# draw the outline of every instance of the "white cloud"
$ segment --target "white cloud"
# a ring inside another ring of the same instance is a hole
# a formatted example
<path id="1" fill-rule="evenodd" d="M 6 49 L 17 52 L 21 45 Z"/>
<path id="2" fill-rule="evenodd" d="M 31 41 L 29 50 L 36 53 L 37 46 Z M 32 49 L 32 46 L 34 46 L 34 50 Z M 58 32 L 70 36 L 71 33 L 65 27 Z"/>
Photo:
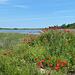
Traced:
<path id="1" fill-rule="evenodd" d="M 24 18 L 24 20 L 36 20 L 45 19 L 49 19 L 47 18 Z"/>
<path id="2" fill-rule="evenodd" d="M 5 3 L 9 0 L 0 0 L 0 4 L 7 4 Z"/>
<path id="3" fill-rule="evenodd" d="M 60 11 L 56 11 L 53 13 L 64 13 L 71 12 L 75 11 L 75 10 L 62 10 Z"/>
<path id="4" fill-rule="evenodd" d="M 29 8 L 27 6 L 23 5 L 12 5 L 15 7 L 25 8 Z"/>

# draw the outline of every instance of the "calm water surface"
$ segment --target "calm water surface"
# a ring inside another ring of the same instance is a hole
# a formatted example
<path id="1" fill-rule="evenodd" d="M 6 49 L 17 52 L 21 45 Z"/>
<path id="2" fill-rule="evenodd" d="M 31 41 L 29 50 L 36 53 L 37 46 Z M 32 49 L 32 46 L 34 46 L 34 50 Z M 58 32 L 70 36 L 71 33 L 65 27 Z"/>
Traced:
<path id="1" fill-rule="evenodd" d="M 27 34 L 25 33 L 32 34 L 39 34 L 39 32 L 37 31 L 41 31 L 42 33 L 42 30 L 0 30 L 0 32 L 10 32 L 19 33 L 23 33 Z"/>

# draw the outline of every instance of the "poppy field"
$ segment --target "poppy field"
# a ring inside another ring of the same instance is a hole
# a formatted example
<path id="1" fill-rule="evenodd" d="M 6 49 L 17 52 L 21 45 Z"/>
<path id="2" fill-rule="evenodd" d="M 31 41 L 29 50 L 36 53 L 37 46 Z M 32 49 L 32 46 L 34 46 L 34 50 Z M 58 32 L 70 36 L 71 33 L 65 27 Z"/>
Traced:
<path id="1" fill-rule="evenodd" d="M 0 39 L 3 39 L 4 42 L 4 38 L 5 40 L 6 38 L 5 42 L 6 41 L 5 43 L 0 43 L 1 44 L 0 47 L 1 51 L 0 49 L 0 75 L 75 75 L 75 33 L 70 31 L 71 30 L 60 30 L 56 28 L 52 27 L 51 29 L 49 25 L 49 29 L 42 30 L 42 32 L 39 31 L 40 35 L 34 34 L 20 34 L 23 36 L 18 36 L 20 35 L 15 33 L 15 36 L 10 38 L 11 37 L 2 38 L 4 37 L 4 33 L 0 33 L 0 36 L 2 36 Z M 2 42 L 2 40 L 0 40 L 1 42 Z M 9 42 L 7 41 L 8 39 L 9 41 Z M 10 35 L 12 36 L 11 33 Z M 15 37 L 15 41 L 14 39 Z M 3 47 L 2 45 L 3 44 Z"/>

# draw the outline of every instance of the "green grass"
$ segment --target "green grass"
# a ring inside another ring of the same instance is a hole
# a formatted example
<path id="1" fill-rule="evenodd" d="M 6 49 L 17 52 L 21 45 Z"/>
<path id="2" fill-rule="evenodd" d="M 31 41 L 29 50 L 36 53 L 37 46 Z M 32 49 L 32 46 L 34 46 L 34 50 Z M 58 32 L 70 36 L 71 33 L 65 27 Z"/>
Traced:
<path id="1" fill-rule="evenodd" d="M 69 75 L 69 73 L 75 70 L 75 54 L 74 56 L 75 52 L 75 34 L 73 33 L 67 33 L 63 31 L 57 35 L 58 31 L 59 32 L 61 31 L 53 30 L 50 30 L 46 31 L 43 35 L 41 32 L 41 34 L 36 36 L 31 40 L 29 36 L 30 36 L 30 34 L 26 34 L 12 33 L 0 33 L 0 74 L 3 75 Z M 68 63 L 62 67 L 58 68 L 58 70 L 55 70 L 56 65 L 58 64 L 63 65 L 63 63 L 61 64 L 62 63 L 57 63 L 58 60 L 62 61 L 66 63 Z M 24 41 L 24 39 L 30 39 L 30 43 L 28 45 L 27 42 L 29 41 L 25 41 L 25 43 L 23 43 Z M 43 69 L 45 72 L 46 73 L 41 73 L 41 70 L 39 69 Z M 40 61 L 43 66 L 39 66 L 38 63 L 38 61 L 39 63 Z M 43 61 L 41 60 L 46 59 L 46 61 L 42 62 Z M 4 53 L 7 53 L 7 55 L 4 55 Z M 52 64 L 52 66 L 49 66 L 49 64 Z M 68 67 L 71 67 L 71 69 L 68 69 Z M 38 60 L 33 60 L 36 58 Z M 51 61 L 47 60 L 50 59 L 51 59 Z M 69 40 L 71 41 L 68 42 L 68 40 Z M 65 41 L 67 41 L 67 42 L 66 44 Z M 52 36 L 50 35 L 51 33 L 52 35 Z M 46 39 L 43 38 L 45 37 Z M 34 36 L 33 34 L 32 36 Z M 56 32 L 53 32 L 54 31 Z M 25 49 L 27 50 L 24 50 Z"/>

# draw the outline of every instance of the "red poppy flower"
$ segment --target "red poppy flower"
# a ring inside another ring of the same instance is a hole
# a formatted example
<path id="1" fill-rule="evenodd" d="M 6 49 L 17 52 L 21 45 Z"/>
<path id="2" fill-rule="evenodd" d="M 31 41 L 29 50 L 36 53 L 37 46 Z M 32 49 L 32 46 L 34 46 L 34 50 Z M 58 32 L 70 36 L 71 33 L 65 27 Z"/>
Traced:
<path id="1" fill-rule="evenodd" d="M 70 42 L 70 40 L 67 41 Z"/>
<path id="2" fill-rule="evenodd" d="M 67 43 L 67 41 L 64 42 Z"/>
<path id="3" fill-rule="evenodd" d="M 59 63 L 60 63 L 60 60 L 56 61 Z"/>
<path id="4" fill-rule="evenodd" d="M 49 66 L 52 66 L 52 64 L 49 64 Z"/>
<path id="5" fill-rule="evenodd" d="M 33 60 L 38 60 L 36 58 Z"/>
<path id="6" fill-rule="evenodd" d="M 44 35 L 45 35 L 45 34 L 44 33 Z"/>
<path id="7" fill-rule="evenodd" d="M 41 61 L 44 62 L 44 60 Z"/>
<path id="8" fill-rule="evenodd" d="M 43 29 L 42 30 L 43 32 Z"/>
<path id="9" fill-rule="evenodd" d="M 71 33 L 69 32 L 71 31 L 67 30 L 68 33 Z"/>
<path id="10" fill-rule="evenodd" d="M 26 50 L 25 48 L 24 50 Z"/>
<path id="11" fill-rule="evenodd" d="M 37 35 L 38 34 L 34 35 L 37 36 Z"/>
<path id="12" fill-rule="evenodd" d="M 58 32 L 57 35 L 59 34 Z"/>
<path id="13" fill-rule="evenodd" d="M 71 68 L 70 66 L 69 69 Z"/>
<path id="14" fill-rule="evenodd" d="M 24 61 L 27 62 L 27 61 L 28 60 Z"/>
<path id="15" fill-rule="evenodd" d="M 64 62 L 59 62 L 62 63 Z"/>
<path id="16" fill-rule="evenodd" d="M 33 38 L 32 36 L 31 39 Z"/>
<path id="17" fill-rule="evenodd" d="M 59 30 L 58 28 L 57 30 Z"/>
<path id="18" fill-rule="evenodd" d="M 46 61 L 46 59 L 43 59 L 42 62 Z"/>
<path id="19" fill-rule="evenodd" d="M 46 39 L 45 36 L 44 39 Z"/>
<path id="20" fill-rule="evenodd" d="M 46 61 L 46 59 L 42 59 L 45 61 Z"/>
<path id="21" fill-rule="evenodd" d="M 58 68 L 59 67 L 54 68 L 57 70 Z"/>
<path id="22" fill-rule="evenodd" d="M 39 63 L 38 61 L 38 65 L 40 66 L 43 66 L 40 61 Z"/>
<path id="23" fill-rule="evenodd" d="M 47 59 L 50 61 L 51 61 L 51 59 Z"/>
<path id="24" fill-rule="evenodd" d="M 4 55 L 7 55 L 7 53 L 4 53 Z"/>
<path id="25" fill-rule="evenodd" d="M 31 42 L 26 43 L 29 44 Z"/>
<path id="26" fill-rule="evenodd" d="M 64 28 L 64 33 L 66 31 Z"/>
<path id="27" fill-rule="evenodd" d="M 59 63 L 58 65 L 57 63 L 57 67 L 60 67 Z"/>
<path id="28" fill-rule="evenodd" d="M 55 32 L 54 30 L 53 32 Z"/>
<path id="29" fill-rule="evenodd" d="M 11 50 L 12 50 L 12 49 L 11 48 Z"/>
<path id="30" fill-rule="evenodd" d="M 45 29 L 45 31 L 48 31 L 48 29 Z"/>
<path id="31" fill-rule="evenodd" d="M 40 33 L 41 33 L 41 31 L 37 31 Z"/>
<path id="32" fill-rule="evenodd" d="M 58 32 L 61 33 L 63 32 Z"/>
<path id="33" fill-rule="evenodd" d="M 67 63 L 63 62 L 65 66 Z"/>
<path id="34" fill-rule="evenodd" d="M 61 67 L 64 67 L 64 65 L 61 65 Z"/>
<path id="35" fill-rule="evenodd" d="M 54 27 L 51 28 L 54 29 Z"/>
<path id="36" fill-rule="evenodd" d="M 50 34 L 51 36 L 53 35 L 51 34 Z"/>
<path id="37" fill-rule="evenodd" d="M 50 25 L 49 28 L 50 30 Z"/>
<path id="38" fill-rule="evenodd" d="M 25 44 L 25 42 L 22 43 Z"/>
<path id="39" fill-rule="evenodd" d="M 24 39 L 24 41 L 27 41 L 27 39 Z"/>

